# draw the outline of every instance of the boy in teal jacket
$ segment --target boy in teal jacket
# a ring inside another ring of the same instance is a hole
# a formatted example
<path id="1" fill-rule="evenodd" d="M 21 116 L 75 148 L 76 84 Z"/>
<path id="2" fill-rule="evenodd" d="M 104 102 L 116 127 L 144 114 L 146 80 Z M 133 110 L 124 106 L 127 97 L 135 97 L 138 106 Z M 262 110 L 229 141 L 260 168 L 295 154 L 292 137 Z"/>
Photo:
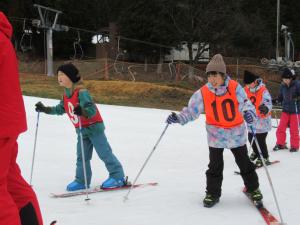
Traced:
<path id="1" fill-rule="evenodd" d="M 53 107 L 46 107 L 40 101 L 36 105 L 36 111 L 54 115 L 62 115 L 66 112 L 76 129 L 77 137 L 77 156 L 75 180 L 67 185 L 67 190 L 70 191 L 85 189 L 84 173 L 83 166 L 83 161 L 80 138 L 80 133 L 82 133 L 87 182 L 88 188 L 91 181 L 92 172 L 90 162 L 92 155 L 93 147 L 94 147 L 100 159 L 104 162 L 109 174 L 109 178 L 102 183 L 102 188 L 111 188 L 120 187 L 126 185 L 126 181 L 124 177 L 124 172 L 121 164 L 113 153 L 111 148 L 104 133 L 105 127 L 101 116 L 88 91 L 75 85 L 81 78 L 78 73 L 78 70 L 73 64 L 69 63 L 60 66 L 57 71 L 58 73 L 58 79 L 59 85 L 65 87 L 63 99 L 59 104 Z M 80 122 L 82 127 L 81 131 L 79 126 Z"/>

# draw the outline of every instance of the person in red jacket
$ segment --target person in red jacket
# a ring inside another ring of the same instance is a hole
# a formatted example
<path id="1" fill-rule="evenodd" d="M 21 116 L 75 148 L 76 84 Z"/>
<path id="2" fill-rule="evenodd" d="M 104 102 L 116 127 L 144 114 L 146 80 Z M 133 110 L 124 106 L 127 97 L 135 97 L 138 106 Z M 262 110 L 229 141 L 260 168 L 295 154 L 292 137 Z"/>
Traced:
<path id="1" fill-rule="evenodd" d="M 18 68 L 16 55 L 14 49 L 10 40 L 12 35 L 12 27 L 4 14 L 0 10 L 0 225 L 42 225 L 43 223 L 38 201 L 36 196 L 30 185 L 23 178 L 19 167 L 16 162 L 18 151 L 18 146 L 17 139 L 19 135 L 27 130 L 26 115 L 19 80 Z"/>

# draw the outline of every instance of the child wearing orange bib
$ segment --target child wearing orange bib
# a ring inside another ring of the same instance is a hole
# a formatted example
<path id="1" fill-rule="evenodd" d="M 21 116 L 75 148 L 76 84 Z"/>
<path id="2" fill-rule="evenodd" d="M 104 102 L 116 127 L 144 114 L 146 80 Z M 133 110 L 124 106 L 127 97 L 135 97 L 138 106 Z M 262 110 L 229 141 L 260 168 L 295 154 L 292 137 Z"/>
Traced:
<path id="1" fill-rule="evenodd" d="M 188 106 L 183 108 L 181 112 L 177 114 L 173 112 L 167 119 L 167 124 L 178 123 L 183 125 L 198 118 L 201 113 L 205 113 L 206 121 L 207 138 L 209 147 L 209 164 L 206 173 L 207 182 L 206 189 L 206 195 L 203 201 L 204 207 L 211 207 L 218 202 L 221 195 L 221 189 L 223 178 L 223 170 L 224 166 L 223 155 L 224 148 L 230 149 L 234 156 L 236 162 L 240 169 L 242 178 L 247 189 L 254 201 L 261 201 L 262 195 L 259 189 L 259 183 L 254 164 L 249 159 L 246 145 L 247 139 L 245 121 L 250 124 L 254 124 L 256 119 L 255 108 L 247 98 L 245 91 L 236 81 L 230 79 L 226 74 L 226 66 L 221 55 L 217 54 L 211 59 L 206 68 L 206 73 L 208 78 L 208 82 L 192 95 L 189 101 Z"/>
<path id="2" fill-rule="evenodd" d="M 271 124 L 271 119 L 272 101 L 271 96 L 265 85 L 259 77 L 259 76 L 250 72 L 246 70 L 244 73 L 244 82 L 245 86 L 244 88 L 249 99 L 255 107 L 256 111 L 257 117 L 258 118 L 253 130 L 249 126 L 248 131 L 248 137 L 249 141 L 252 146 L 253 151 L 250 156 L 250 160 L 254 161 L 256 159 L 255 165 L 258 167 L 264 166 L 257 147 L 253 139 L 254 135 L 252 132 L 254 131 L 262 154 L 266 164 L 270 164 L 268 151 L 266 142 L 266 138 L 268 133 L 271 129 L 272 125 Z"/>

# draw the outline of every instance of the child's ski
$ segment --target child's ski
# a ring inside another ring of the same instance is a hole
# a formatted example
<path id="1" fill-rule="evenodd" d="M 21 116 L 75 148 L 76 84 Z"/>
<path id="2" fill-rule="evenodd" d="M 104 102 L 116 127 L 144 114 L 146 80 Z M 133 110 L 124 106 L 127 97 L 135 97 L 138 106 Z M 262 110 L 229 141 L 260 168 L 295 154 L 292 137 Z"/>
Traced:
<path id="1" fill-rule="evenodd" d="M 245 189 L 244 187 L 243 192 L 254 205 L 256 207 L 263 218 L 267 225 L 277 224 L 281 224 L 280 223 L 268 210 L 264 207 L 262 202 L 257 203 L 252 200 L 250 195 L 246 192 L 246 187 Z"/>
<path id="2" fill-rule="evenodd" d="M 75 196 L 84 195 L 88 193 L 89 194 L 91 194 L 101 192 L 105 192 L 121 190 L 125 190 L 131 188 L 131 184 L 126 184 L 128 185 L 120 187 L 105 189 L 103 189 L 99 186 L 93 188 L 88 190 L 87 192 L 84 190 L 71 192 L 67 192 L 58 194 L 54 193 L 51 193 L 51 197 L 56 198 L 63 198 Z M 132 187 L 135 188 L 149 186 L 155 186 L 159 183 L 153 182 L 151 183 L 136 184 Z"/>
<path id="3" fill-rule="evenodd" d="M 273 160 L 275 161 L 270 161 L 270 164 L 268 166 L 281 162 L 278 160 Z M 238 171 L 234 171 L 235 176 L 236 175 L 240 175 L 240 172 Z M 256 167 L 256 169 L 262 168 L 263 166 L 259 167 Z"/>

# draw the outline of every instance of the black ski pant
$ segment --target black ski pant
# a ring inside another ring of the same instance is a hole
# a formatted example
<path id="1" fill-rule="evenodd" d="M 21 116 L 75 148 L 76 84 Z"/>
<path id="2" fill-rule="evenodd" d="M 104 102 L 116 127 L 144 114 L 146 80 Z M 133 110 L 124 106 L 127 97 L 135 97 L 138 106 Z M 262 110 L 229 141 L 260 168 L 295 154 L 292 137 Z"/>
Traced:
<path id="1" fill-rule="evenodd" d="M 260 148 L 264 159 L 267 159 L 269 156 L 266 142 L 266 138 L 268 133 L 267 132 L 265 133 L 256 133 L 255 135 Z M 252 142 L 252 148 L 255 154 L 256 154 L 256 158 L 260 157 L 260 155 L 258 151 L 257 145 L 253 139 L 253 135 L 252 133 L 248 133 L 248 139 L 251 145 Z"/>
<path id="2" fill-rule="evenodd" d="M 209 162 L 208 169 L 206 172 L 207 183 L 206 192 L 210 194 L 215 197 L 221 197 L 221 189 L 223 177 L 223 171 L 224 167 L 223 154 L 224 148 L 217 148 L 209 147 Z M 249 159 L 246 145 L 244 145 L 239 147 L 230 149 L 235 158 L 235 161 L 238 166 L 239 167 L 244 184 L 248 191 L 253 191 L 257 189 L 259 185 L 258 177 L 255 170 L 255 166 Z"/>

